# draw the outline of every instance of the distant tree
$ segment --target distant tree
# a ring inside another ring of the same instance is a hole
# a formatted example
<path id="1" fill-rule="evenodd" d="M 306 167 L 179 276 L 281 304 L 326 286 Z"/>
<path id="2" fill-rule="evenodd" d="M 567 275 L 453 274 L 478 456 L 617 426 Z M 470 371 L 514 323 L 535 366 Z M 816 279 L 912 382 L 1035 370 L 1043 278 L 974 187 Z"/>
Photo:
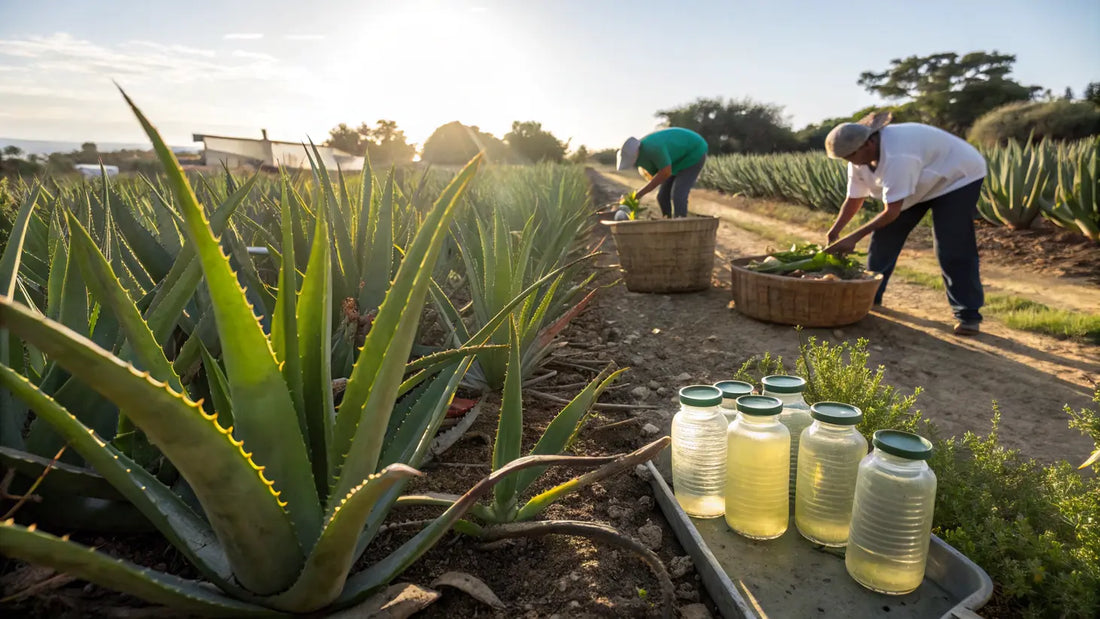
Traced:
<path id="1" fill-rule="evenodd" d="M 465 164 L 479 152 L 484 151 L 487 161 L 500 163 L 514 161 L 514 156 L 506 143 L 488 133 L 483 132 L 476 126 L 466 126 L 456 120 L 438 127 L 425 142 L 421 154 L 421 160 L 429 163 L 447 165 L 458 165 Z"/>
<path id="2" fill-rule="evenodd" d="M 935 125 L 961 135 L 984 113 L 1008 103 L 1030 100 L 1043 89 L 1037 86 L 1025 86 L 1007 77 L 1016 59 L 1014 55 L 973 51 L 960 57 L 957 53 L 942 53 L 891 60 L 891 68 L 881 72 L 868 71 L 861 74 L 857 83 L 871 92 L 892 100 L 911 99 L 920 115 L 921 122 Z"/>
<path id="3" fill-rule="evenodd" d="M 82 164 L 96 164 L 100 162 L 100 155 L 98 151 L 97 146 L 94 142 L 86 142 L 81 145 L 80 150 L 74 151 L 71 155 L 75 163 Z"/>
<path id="4" fill-rule="evenodd" d="M 541 123 L 530 121 L 514 121 L 510 132 L 504 135 L 504 140 L 511 148 L 514 153 L 530 162 L 548 161 L 553 162 L 562 162 L 567 147 L 551 133 L 542 129 Z"/>
<path id="5" fill-rule="evenodd" d="M 592 155 L 584 145 L 581 145 L 572 153 L 568 156 L 568 160 L 573 163 L 582 165 L 586 163 Z"/>
<path id="6" fill-rule="evenodd" d="M 707 141 L 710 154 L 741 153 L 767 153 L 791 150 L 798 146 L 798 142 L 783 116 L 783 108 L 779 105 L 757 102 L 750 99 L 730 100 L 699 98 L 694 102 L 674 108 L 658 111 L 655 116 L 663 119 L 666 126 L 688 128 L 698 133 Z"/>
<path id="7" fill-rule="evenodd" d="M 1067 86 L 1064 92 L 1063 96 L 1063 100 L 1072 101 L 1075 97 L 1072 88 Z"/>
<path id="8" fill-rule="evenodd" d="M 19 158 L 23 153 L 22 149 L 14 145 L 10 145 L 3 148 L 3 155 L 14 158 Z"/>
<path id="9" fill-rule="evenodd" d="M 592 159 L 601 164 L 606 165 L 614 165 L 616 162 L 617 149 L 613 148 L 598 150 L 592 155 Z"/>
<path id="10" fill-rule="evenodd" d="M 362 144 L 362 137 L 359 131 L 348 127 L 346 123 L 341 123 L 337 126 L 329 131 L 329 138 L 322 144 L 340 150 L 353 155 L 363 155 L 366 149 Z"/>
<path id="11" fill-rule="evenodd" d="M 404 132 L 398 129 L 395 121 L 387 120 L 378 120 L 374 129 L 370 128 L 364 122 L 358 130 L 363 139 L 361 144 L 365 145 L 366 150 L 370 157 L 372 163 L 389 164 L 403 164 L 411 162 L 415 153 L 415 146 L 408 143 Z"/>
<path id="12" fill-rule="evenodd" d="M 1083 94 L 1084 99 L 1093 103 L 1093 104 L 1100 105 L 1100 82 L 1091 82 L 1086 87 Z"/>

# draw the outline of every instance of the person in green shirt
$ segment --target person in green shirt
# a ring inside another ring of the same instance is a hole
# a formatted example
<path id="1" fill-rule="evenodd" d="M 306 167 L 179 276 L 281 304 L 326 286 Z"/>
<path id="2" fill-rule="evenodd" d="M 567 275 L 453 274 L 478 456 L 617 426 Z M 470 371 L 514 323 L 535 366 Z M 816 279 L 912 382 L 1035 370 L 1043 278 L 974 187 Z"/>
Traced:
<path id="1" fill-rule="evenodd" d="M 657 198 L 663 217 L 686 217 L 688 212 L 688 194 L 694 185 L 705 162 L 707 153 L 707 143 L 703 137 L 689 129 L 675 127 L 652 132 L 640 139 L 633 137 L 627 139 L 617 154 L 617 169 L 621 171 L 637 167 L 648 183 L 634 193 L 639 199 L 659 186 Z"/>

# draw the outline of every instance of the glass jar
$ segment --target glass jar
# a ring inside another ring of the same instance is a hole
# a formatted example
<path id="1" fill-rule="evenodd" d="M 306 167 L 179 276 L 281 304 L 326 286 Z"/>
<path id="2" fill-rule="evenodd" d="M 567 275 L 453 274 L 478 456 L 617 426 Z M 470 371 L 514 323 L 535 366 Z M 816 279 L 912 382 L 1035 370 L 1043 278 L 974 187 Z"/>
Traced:
<path id="1" fill-rule="evenodd" d="M 737 415 L 736 399 L 744 395 L 751 395 L 753 391 L 753 385 L 747 382 L 732 380 L 716 382 L 713 386 L 717 388 L 722 392 L 722 401 L 720 408 L 727 420 L 727 423 L 732 423 Z"/>
<path id="2" fill-rule="evenodd" d="M 876 431 L 872 440 L 874 450 L 859 464 L 845 564 L 848 573 L 863 586 L 881 593 L 899 595 L 914 591 L 923 581 L 929 546 L 937 483 L 935 475 L 925 461 L 932 455 L 932 445 L 928 440 L 911 433 L 893 430 Z"/>
<path id="3" fill-rule="evenodd" d="M 803 431 L 799 442 L 795 510 L 795 524 L 801 535 L 812 542 L 826 546 L 843 546 L 847 544 L 857 475 L 860 463 L 867 454 L 868 443 L 855 427 L 862 419 L 862 412 L 855 406 L 833 402 L 820 402 L 810 406 L 813 423 Z"/>
<path id="4" fill-rule="evenodd" d="M 671 452 L 674 493 L 681 507 L 688 515 L 700 518 L 712 518 L 722 516 L 725 507 L 723 495 L 726 460 L 726 418 L 718 409 L 723 394 L 715 386 L 695 385 L 682 388 L 679 393 L 681 409 L 673 418 L 671 429 L 672 447 Z"/>
<path id="5" fill-rule="evenodd" d="M 790 433 L 778 419 L 783 404 L 774 397 L 749 395 L 737 399 L 739 413 L 727 432 L 728 467 L 726 472 L 725 517 L 730 528 L 741 535 L 754 539 L 771 539 L 781 536 L 788 528 L 789 512 L 788 490 Z"/>
<path id="6" fill-rule="evenodd" d="M 790 467 L 789 500 L 793 503 L 795 496 L 797 472 L 798 446 L 802 431 L 813 422 L 809 407 L 802 395 L 806 385 L 806 381 L 800 377 L 789 375 L 769 375 L 762 379 L 762 394 L 779 398 L 783 404 L 783 410 L 778 420 L 788 428 L 791 437 L 790 456 Z"/>

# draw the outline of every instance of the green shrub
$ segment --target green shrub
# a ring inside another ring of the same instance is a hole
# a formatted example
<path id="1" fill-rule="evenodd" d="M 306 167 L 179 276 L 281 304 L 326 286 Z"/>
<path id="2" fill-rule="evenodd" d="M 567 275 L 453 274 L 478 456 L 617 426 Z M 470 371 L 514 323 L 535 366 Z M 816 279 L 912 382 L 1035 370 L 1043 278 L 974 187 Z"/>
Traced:
<path id="1" fill-rule="evenodd" d="M 884 368 L 870 369 L 866 339 L 834 345 L 811 338 L 803 345 L 794 371 L 808 379 L 807 401 L 836 400 L 858 405 L 866 415 L 859 429 L 869 438 L 879 428 L 911 430 L 930 437 L 936 447 L 930 465 L 939 479 L 933 531 L 984 568 L 998 586 L 988 616 L 1061 617 L 1095 617 L 1100 615 L 1100 476 L 1080 476 L 1068 462 L 1044 465 L 1000 444 L 998 432 L 999 414 L 994 403 L 993 428 L 985 437 L 969 433 L 960 438 L 939 439 L 933 424 L 924 420 L 914 406 L 919 390 L 908 396 L 883 383 Z M 787 371 L 781 358 L 766 355 L 746 361 L 735 378 L 757 382 L 762 375 Z M 1072 426 L 1092 437 L 1100 451 L 1100 413 L 1092 409 L 1073 411 L 1066 407 Z M 1100 389 L 1093 399 L 1100 411 Z"/>
<path id="2" fill-rule="evenodd" d="M 1100 133 L 1100 107 L 1085 101 L 1063 101 L 1013 103 L 997 108 L 978 118 L 967 136 L 970 141 L 983 146 L 1005 144 L 1012 140 L 1023 142 L 1030 138 L 1037 140 L 1044 138 L 1056 140 L 1072 140 L 1085 138 Z"/>

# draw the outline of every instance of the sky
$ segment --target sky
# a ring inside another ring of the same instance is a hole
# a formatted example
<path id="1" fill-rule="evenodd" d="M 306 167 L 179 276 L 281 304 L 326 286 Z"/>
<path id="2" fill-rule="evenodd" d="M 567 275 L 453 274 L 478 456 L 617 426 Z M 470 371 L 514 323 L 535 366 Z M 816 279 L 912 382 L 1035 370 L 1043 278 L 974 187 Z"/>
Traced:
<path id="1" fill-rule="evenodd" d="M 0 137 L 74 141 L 145 142 L 142 133 L 111 81 L 121 84 L 172 145 L 190 145 L 192 133 L 258 137 L 265 127 L 272 139 L 321 141 L 336 124 L 393 119 L 413 143 L 422 144 L 435 128 L 454 119 L 502 137 L 514 121 L 534 120 L 576 149 L 616 147 L 629 135 L 643 135 L 659 125 L 655 113 L 703 97 L 748 98 L 781 105 L 793 128 L 883 102 L 856 84 L 861 71 L 888 69 L 891 59 L 942 52 L 995 51 L 1017 55 L 1013 78 L 1061 93 L 1068 85 L 1079 95 L 1087 84 L 1100 78 L 1100 0 L 973 0 L 901 2 L 638 0 L 387 0 L 202 0 L 174 1 L 0 0 Z"/>

